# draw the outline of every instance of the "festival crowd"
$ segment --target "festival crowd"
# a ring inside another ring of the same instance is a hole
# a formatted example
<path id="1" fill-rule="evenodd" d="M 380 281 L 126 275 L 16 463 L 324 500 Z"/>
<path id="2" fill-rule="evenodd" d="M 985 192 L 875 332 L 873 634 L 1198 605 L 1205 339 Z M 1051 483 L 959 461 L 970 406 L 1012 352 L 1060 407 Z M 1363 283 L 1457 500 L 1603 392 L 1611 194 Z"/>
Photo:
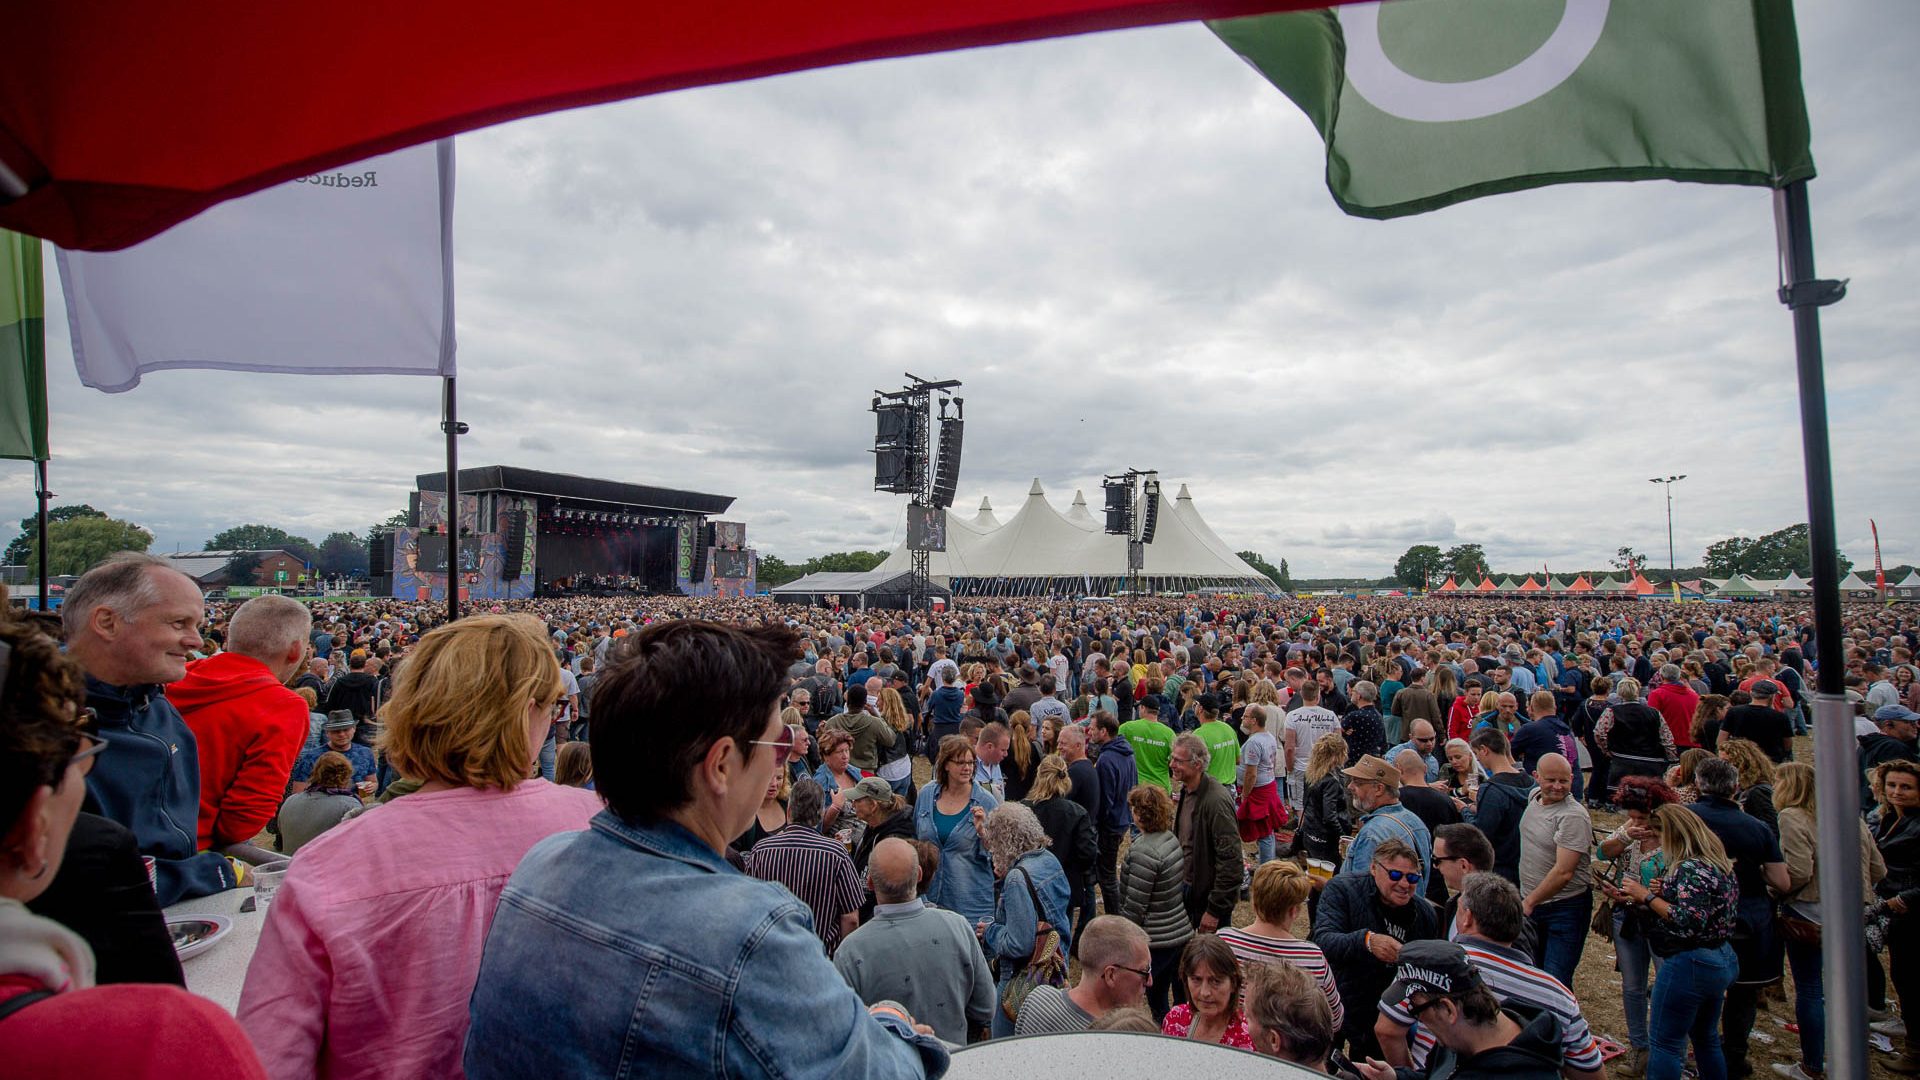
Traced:
<path id="1" fill-rule="evenodd" d="M 73 584 L 57 620 L 15 610 L 0 620 L 0 1055 L 22 1077 L 939 1077 L 955 1051 L 987 1039 L 1122 1030 L 1223 1045 L 1362 1080 L 1499 1077 L 1742 1080 L 1762 1000 L 1790 968 L 1800 1057 L 1770 1067 L 1791 1080 L 1822 1077 L 1825 1058 L 1814 778 L 1804 753 L 1816 667 L 1842 664 L 1859 745 L 1860 851 L 1873 1029 L 1897 1041 L 1887 1069 L 1920 1076 L 1920 620 L 1910 608 L 1847 607 L 1843 655 L 1815 655 L 1809 613 L 1795 605 L 1502 598 L 982 600 L 941 612 L 847 611 L 746 600 L 584 595 L 497 605 L 447 624 L 437 606 L 394 600 L 213 604 L 162 559 L 122 554 Z M 189 991 L 162 909 L 250 886 L 266 911 L 234 1015 Z M 1572 987 L 1591 935 L 1616 959 L 1625 1045 L 1603 1042 Z"/>

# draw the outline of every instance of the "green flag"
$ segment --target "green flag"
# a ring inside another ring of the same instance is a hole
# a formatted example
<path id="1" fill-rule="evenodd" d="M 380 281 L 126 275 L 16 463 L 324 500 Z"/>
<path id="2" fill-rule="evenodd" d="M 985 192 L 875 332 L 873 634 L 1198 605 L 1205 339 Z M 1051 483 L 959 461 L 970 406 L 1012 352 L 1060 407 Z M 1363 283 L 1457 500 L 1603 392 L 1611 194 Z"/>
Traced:
<path id="1" fill-rule="evenodd" d="M 39 239 L 0 229 L 0 457 L 44 461 L 48 457 L 42 273 Z"/>
<path id="2" fill-rule="evenodd" d="M 1398 0 L 1211 22 L 1213 31 L 1307 113 L 1325 140 L 1327 186 L 1348 214 L 1383 219 L 1424 212 L 1486 195 L 1566 182 L 1659 179 L 1776 187 L 1814 176 L 1790 0 Z"/>

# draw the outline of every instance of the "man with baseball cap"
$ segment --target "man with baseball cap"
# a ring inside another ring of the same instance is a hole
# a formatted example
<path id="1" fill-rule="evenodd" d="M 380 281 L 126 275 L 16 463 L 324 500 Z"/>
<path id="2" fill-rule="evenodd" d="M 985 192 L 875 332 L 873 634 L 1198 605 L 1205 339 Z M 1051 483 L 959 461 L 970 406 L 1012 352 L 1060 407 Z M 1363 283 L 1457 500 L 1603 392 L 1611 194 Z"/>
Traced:
<path id="1" fill-rule="evenodd" d="M 1562 1074 L 1562 1024 L 1552 1012 L 1515 1005 L 1501 1006 L 1459 944 L 1436 940 L 1407 942 L 1400 950 L 1396 978 L 1381 999 L 1406 1003 L 1407 1010 L 1433 1034 L 1438 1044 L 1423 1071 L 1392 1067 L 1370 1059 L 1359 1069 L 1368 1080 L 1412 1080 L 1423 1077 L 1444 1076 L 1456 1080 L 1477 1080 L 1482 1077 L 1506 1080 L 1555 1080 Z"/>
<path id="2" fill-rule="evenodd" d="M 1418 855 L 1420 873 L 1424 879 L 1431 869 L 1431 833 L 1419 817 L 1400 803 L 1399 793 L 1401 774 L 1391 763 L 1376 755 L 1366 755 L 1343 771 L 1351 810 L 1361 816 L 1341 870 L 1342 874 L 1366 874 L 1370 872 L 1374 847 L 1387 839 L 1398 839 L 1408 844 Z"/>

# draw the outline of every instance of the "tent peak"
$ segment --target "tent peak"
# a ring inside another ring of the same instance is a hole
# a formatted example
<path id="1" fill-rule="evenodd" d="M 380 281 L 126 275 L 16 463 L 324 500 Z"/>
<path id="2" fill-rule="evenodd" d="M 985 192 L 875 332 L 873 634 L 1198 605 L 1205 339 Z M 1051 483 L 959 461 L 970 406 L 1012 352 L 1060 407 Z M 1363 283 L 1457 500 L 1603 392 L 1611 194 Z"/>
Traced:
<path id="1" fill-rule="evenodd" d="M 1072 505 L 1079 507 L 1086 507 L 1087 503 L 1083 493 L 1080 489 L 1076 489 Z"/>
<path id="2" fill-rule="evenodd" d="M 1191 500 L 1191 496 L 1189 492 L 1187 484 L 1182 483 L 1176 496 L 1176 500 Z"/>
<path id="3" fill-rule="evenodd" d="M 1039 497 L 1044 496 L 1044 490 L 1040 480 L 1038 477 L 1033 479 L 1029 492 L 1029 497 Z"/>

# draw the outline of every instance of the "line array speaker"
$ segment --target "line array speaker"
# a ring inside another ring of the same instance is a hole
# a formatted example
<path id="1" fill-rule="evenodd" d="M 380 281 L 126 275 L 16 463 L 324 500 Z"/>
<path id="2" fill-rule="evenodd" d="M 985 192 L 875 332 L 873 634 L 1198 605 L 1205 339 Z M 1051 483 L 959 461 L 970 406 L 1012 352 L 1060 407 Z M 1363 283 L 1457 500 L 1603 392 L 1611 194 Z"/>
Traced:
<path id="1" fill-rule="evenodd" d="M 1160 503 L 1160 496 L 1158 491 L 1152 491 L 1146 495 L 1141 532 L 1141 542 L 1146 545 L 1153 542 L 1157 524 L 1157 516 Z"/>
<path id="2" fill-rule="evenodd" d="M 958 418 L 941 420 L 938 443 L 939 449 L 932 494 L 933 506 L 944 509 L 951 506 L 956 494 L 963 439 L 964 421 Z"/>
<path id="3" fill-rule="evenodd" d="M 713 533 L 712 525 L 704 522 L 695 524 L 693 540 L 693 553 L 690 576 L 692 581 L 697 582 L 705 579 L 708 559 Z"/>
<path id="4" fill-rule="evenodd" d="M 505 560 L 501 576 L 503 581 L 517 581 L 521 576 L 522 566 L 525 557 L 527 537 L 526 514 L 517 510 L 511 513 L 504 555 Z"/>

